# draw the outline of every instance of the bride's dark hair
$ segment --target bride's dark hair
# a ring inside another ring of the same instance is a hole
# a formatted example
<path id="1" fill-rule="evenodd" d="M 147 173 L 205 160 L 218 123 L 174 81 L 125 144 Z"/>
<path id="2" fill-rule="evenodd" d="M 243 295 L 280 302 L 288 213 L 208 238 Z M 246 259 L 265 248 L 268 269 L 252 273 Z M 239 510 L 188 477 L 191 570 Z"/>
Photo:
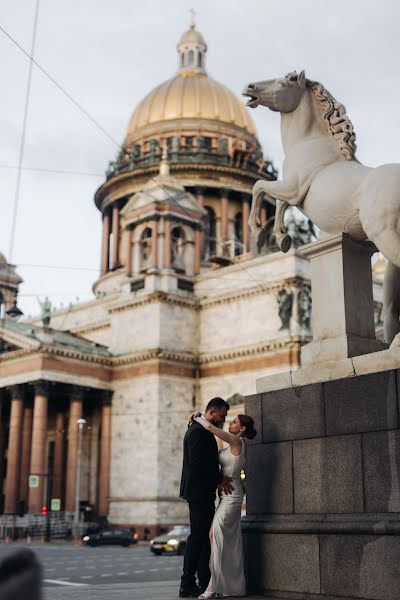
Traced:
<path id="1" fill-rule="evenodd" d="M 238 418 L 242 427 L 245 427 L 245 431 L 243 435 L 243 437 L 245 437 L 249 439 L 253 439 L 257 434 L 257 432 L 254 428 L 254 422 L 253 418 L 248 415 L 242 414 L 238 414 Z"/>

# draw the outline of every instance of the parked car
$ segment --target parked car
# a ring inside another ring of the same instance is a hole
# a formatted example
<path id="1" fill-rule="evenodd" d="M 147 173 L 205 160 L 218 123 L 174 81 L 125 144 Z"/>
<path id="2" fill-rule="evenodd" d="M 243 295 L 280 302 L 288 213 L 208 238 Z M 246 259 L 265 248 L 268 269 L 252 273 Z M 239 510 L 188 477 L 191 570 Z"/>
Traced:
<path id="1" fill-rule="evenodd" d="M 186 526 L 178 526 L 170 531 L 155 538 L 150 541 L 150 549 L 153 554 L 158 555 L 165 553 L 176 553 L 179 555 L 183 555 L 185 551 L 187 538 L 190 532 L 190 527 Z"/>
<path id="2" fill-rule="evenodd" d="M 119 528 L 108 528 L 96 533 L 93 533 L 83 536 L 82 540 L 86 545 L 93 546 L 103 545 L 108 544 L 121 545 L 126 547 L 132 544 L 136 544 L 138 541 L 138 533 Z"/>

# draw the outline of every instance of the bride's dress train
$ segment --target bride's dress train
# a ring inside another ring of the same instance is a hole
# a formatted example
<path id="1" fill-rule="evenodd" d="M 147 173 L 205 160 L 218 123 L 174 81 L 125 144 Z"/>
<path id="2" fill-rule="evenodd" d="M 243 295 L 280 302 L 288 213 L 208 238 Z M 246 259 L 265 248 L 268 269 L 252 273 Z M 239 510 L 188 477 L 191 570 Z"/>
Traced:
<path id="1" fill-rule="evenodd" d="M 235 456 L 231 453 L 230 445 L 219 452 L 219 459 L 222 469 L 223 475 L 230 477 L 233 490 L 231 495 L 222 495 L 219 505 L 215 513 L 212 528 L 213 539 L 212 539 L 210 564 L 211 572 L 211 579 L 209 587 L 214 593 L 232 596 L 244 596 L 246 592 L 244 573 L 244 562 L 242 536 L 240 523 L 243 498 L 243 491 L 240 477 L 241 471 L 245 466 L 246 460 L 246 449 L 244 440 L 242 439 L 242 448 L 239 456 Z"/>

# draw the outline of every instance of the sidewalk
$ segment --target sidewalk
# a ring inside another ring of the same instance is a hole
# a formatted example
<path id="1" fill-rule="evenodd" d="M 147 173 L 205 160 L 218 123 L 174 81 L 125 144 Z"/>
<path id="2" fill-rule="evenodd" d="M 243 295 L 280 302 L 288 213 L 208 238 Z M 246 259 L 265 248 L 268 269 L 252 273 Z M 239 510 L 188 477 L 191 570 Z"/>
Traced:
<path id="1" fill-rule="evenodd" d="M 82 585 L 75 587 L 56 586 L 44 588 L 43 600 L 179 600 L 178 589 L 179 591 L 179 581 L 175 582 L 168 581 L 166 582 L 138 583 L 134 584 Z M 269 600 L 264 596 L 248 596 L 253 600 Z"/>

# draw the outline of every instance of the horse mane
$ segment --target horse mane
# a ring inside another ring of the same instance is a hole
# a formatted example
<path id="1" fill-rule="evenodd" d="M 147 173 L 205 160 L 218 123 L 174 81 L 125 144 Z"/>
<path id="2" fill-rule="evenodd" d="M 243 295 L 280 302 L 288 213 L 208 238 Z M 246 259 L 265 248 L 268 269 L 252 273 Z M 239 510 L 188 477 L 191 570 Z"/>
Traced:
<path id="1" fill-rule="evenodd" d="M 356 148 L 356 135 L 351 121 L 347 115 L 345 106 L 337 101 L 332 95 L 321 83 L 306 79 L 306 85 L 313 91 L 323 110 L 323 120 L 327 123 L 329 131 L 334 138 L 346 160 L 356 160 L 355 156 Z M 293 79 L 297 79 L 297 73 L 289 73 L 286 78 Z"/>

